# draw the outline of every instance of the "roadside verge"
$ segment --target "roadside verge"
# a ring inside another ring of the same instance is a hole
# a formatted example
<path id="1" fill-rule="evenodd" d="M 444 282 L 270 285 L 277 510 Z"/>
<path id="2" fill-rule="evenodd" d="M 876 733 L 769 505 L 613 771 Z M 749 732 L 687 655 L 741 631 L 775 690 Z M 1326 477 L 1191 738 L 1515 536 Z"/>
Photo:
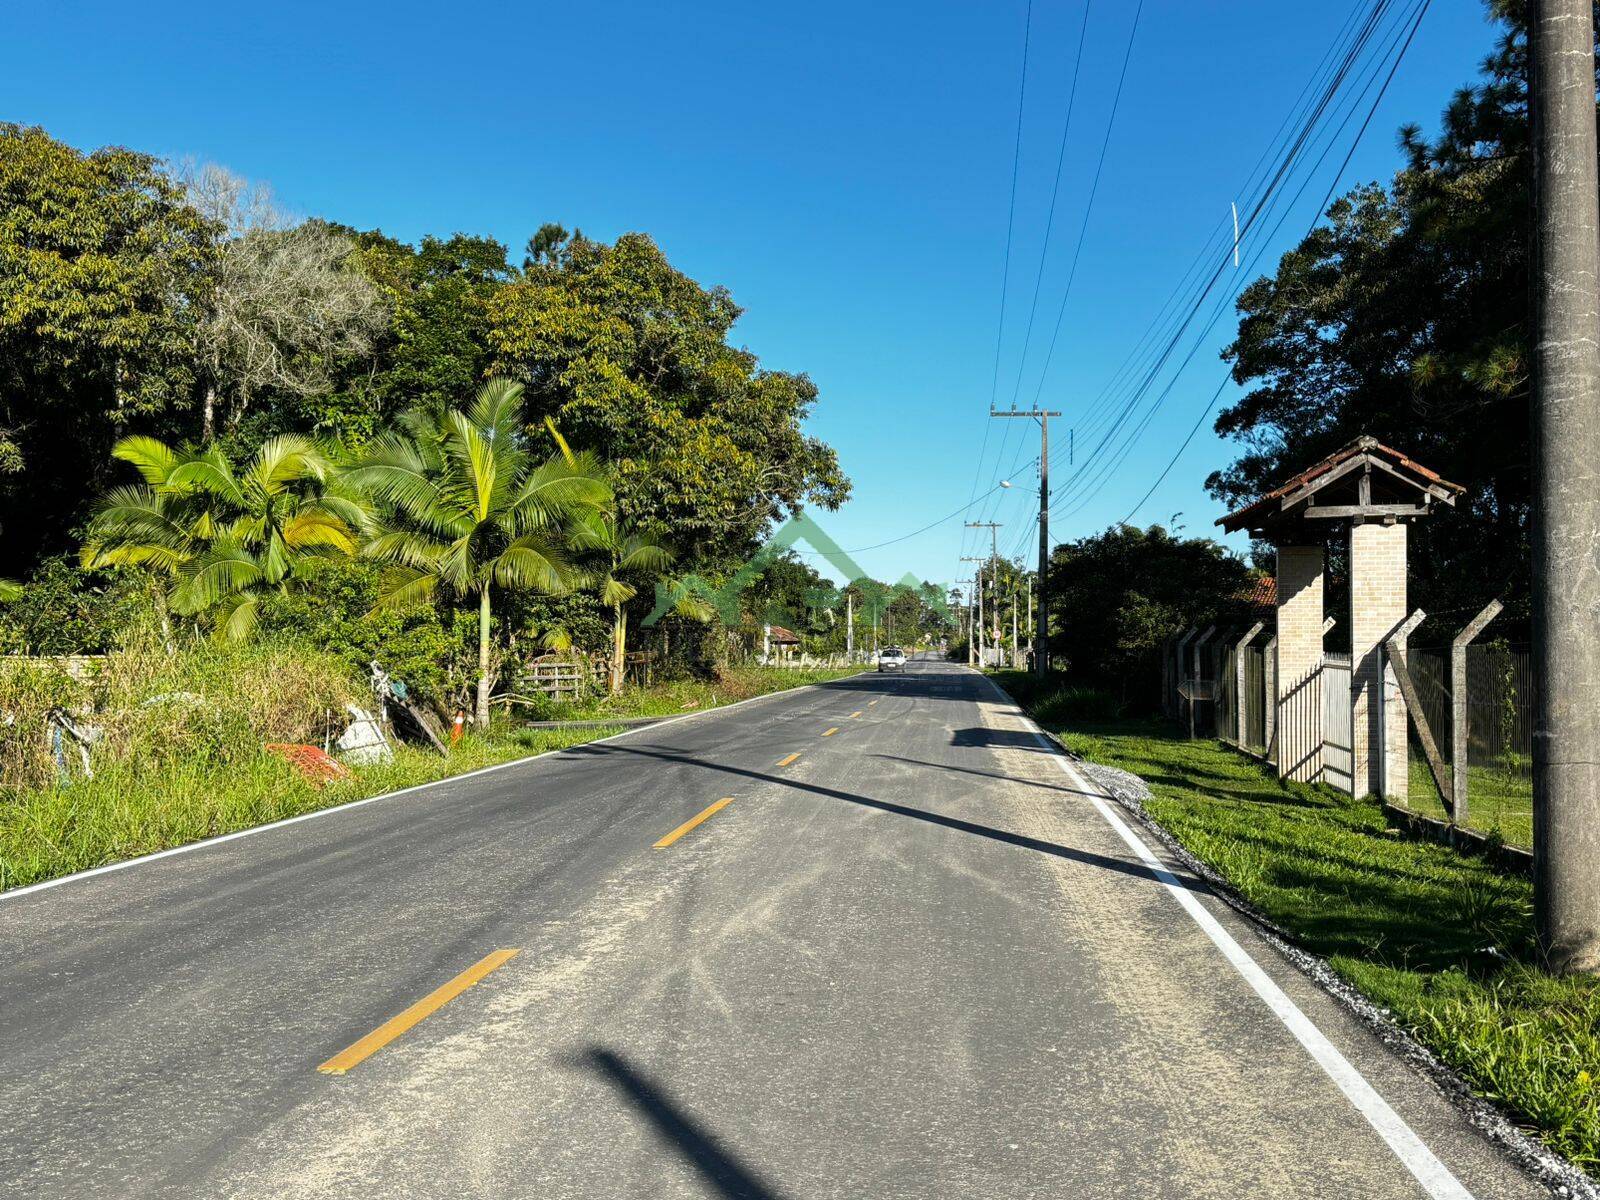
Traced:
<path id="1" fill-rule="evenodd" d="M 403 747 L 393 762 L 362 769 L 353 778 L 319 789 L 277 757 L 263 753 L 237 782 L 239 791 L 218 796 L 212 779 L 174 777 L 154 803 L 132 807 L 124 797 L 91 792 L 92 805 L 78 788 L 60 788 L 0 802 L 0 902 L 99 875 L 497 771 L 523 765 L 577 745 L 609 741 L 663 725 L 712 714 L 837 681 L 861 672 L 842 671 L 820 680 L 785 673 L 768 681 L 782 685 L 733 702 L 706 706 L 624 729 L 621 722 L 577 728 L 521 730 L 463 740 L 449 760 Z"/>
<path id="2" fill-rule="evenodd" d="M 1095 784 L 1256 927 L 1275 949 L 1435 1083 L 1477 1127 L 1558 1195 L 1600 1196 L 1582 1167 L 1594 1165 L 1597 1132 L 1594 1091 L 1599 1003 L 1594 981 L 1557 979 L 1534 968 L 1524 954 L 1531 937 L 1526 880 L 1501 877 L 1486 863 L 1440 846 L 1410 842 L 1391 831 L 1377 802 L 1352 801 L 1321 789 L 1286 784 L 1217 743 L 1184 741 L 1157 723 L 1136 721 L 1056 722 L 1035 720 Z M 1031 690 L 1024 679 L 1008 699 Z"/>

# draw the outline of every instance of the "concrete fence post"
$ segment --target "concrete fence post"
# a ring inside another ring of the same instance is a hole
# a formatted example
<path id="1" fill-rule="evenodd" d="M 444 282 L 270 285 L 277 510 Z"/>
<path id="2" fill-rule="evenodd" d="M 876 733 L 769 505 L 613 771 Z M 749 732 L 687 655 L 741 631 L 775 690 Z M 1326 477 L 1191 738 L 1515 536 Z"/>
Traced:
<path id="1" fill-rule="evenodd" d="M 1381 771 L 1373 789 L 1380 798 L 1392 797 L 1406 805 L 1409 799 L 1408 709 L 1431 773 L 1447 809 L 1454 815 L 1453 784 L 1443 771 L 1442 762 L 1407 665 L 1407 640 L 1427 614 L 1418 608 L 1390 632 L 1381 645 L 1380 673 L 1395 680 L 1394 689 L 1384 687 L 1379 692 L 1374 723 L 1382 739 L 1375 748 L 1375 762 Z"/>
<path id="2" fill-rule="evenodd" d="M 1192 657 L 1192 671 L 1188 709 L 1188 720 L 1189 736 L 1192 740 L 1196 735 L 1195 710 L 1195 697 L 1201 676 L 1203 647 L 1216 631 L 1216 626 L 1212 625 L 1207 627 L 1194 643 L 1191 649 Z"/>
<path id="3" fill-rule="evenodd" d="M 1502 603 L 1497 599 L 1489 602 L 1453 639 L 1451 649 L 1451 700 L 1452 710 L 1451 733 L 1452 756 L 1451 767 L 1455 824 L 1464 826 L 1468 823 L 1470 791 L 1468 781 L 1468 714 L 1467 647 L 1502 610 Z"/>
<path id="4" fill-rule="evenodd" d="M 1174 651 L 1173 706 L 1173 718 L 1180 721 L 1184 714 L 1183 682 L 1184 678 L 1183 668 L 1185 651 L 1189 642 L 1199 631 L 1197 627 L 1190 627 L 1180 638 Z"/>
<path id="5" fill-rule="evenodd" d="M 1277 724 L 1277 650 L 1278 640 L 1276 634 L 1263 645 L 1263 695 L 1264 751 L 1269 762 L 1276 765 L 1278 760 L 1276 744 Z"/>
<path id="6" fill-rule="evenodd" d="M 1234 697 L 1235 709 L 1234 731 L 1236 743 L 1242 746 L 1247 744 L 1245 691 L 1245 652 L 1247 645 L 1264 629 L 1264 622 L 1256 621 L 1235 644 L 1234 651 L 1235 693 Z"/>

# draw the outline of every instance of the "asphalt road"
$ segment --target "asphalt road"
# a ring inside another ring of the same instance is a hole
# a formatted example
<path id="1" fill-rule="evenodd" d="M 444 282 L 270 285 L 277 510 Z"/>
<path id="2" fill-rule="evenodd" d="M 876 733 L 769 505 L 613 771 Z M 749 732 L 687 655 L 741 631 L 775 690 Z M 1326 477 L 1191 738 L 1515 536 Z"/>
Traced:
<path id="1" fill-rule="evenodd" d="M 1198 883 L 1152 857 L 979 674 L 922 661 L 902 675 L 867 675 L 756 701 L 0 901 L 0 1195 L 231 1197 L 1378 1197 L 1541 1196 L 1423 1080 L 1280 959 Z M 519 952 L 367 1057 L 359 1041 L 499 949 Z M 720 800 L 733 799 L 662 849 L 655 844 Z M 358 1060 L 342 1075 L 317 1068 L 356 1043 Z"/>

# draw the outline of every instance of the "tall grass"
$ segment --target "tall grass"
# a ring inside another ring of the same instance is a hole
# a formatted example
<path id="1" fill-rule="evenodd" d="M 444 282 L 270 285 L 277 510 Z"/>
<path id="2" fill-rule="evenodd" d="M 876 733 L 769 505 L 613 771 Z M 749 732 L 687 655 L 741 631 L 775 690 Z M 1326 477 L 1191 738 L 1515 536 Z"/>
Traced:
<path id="1" fill-rule="evenodd" d="M 0 889 L 15 887 L 605 736 L 621 727 L 531 731 L 506 722 L 483 734 L 469 733 L 444 757 L 401 745 L 390 762 L 354 766 L 350 777 L 319 788 L 262 744 L 272 742 L 321 742 L 345 727 L 347 702 L 371 708 L 370 692 L 339 658 L 322 652 L 274 644 L 232 647 L 190 643 L 170 651 L 157 639 L 136 639 L 127 649 L 108 655 L 87 678 L 75 678 L 58 665 L 32 660 L 0 660 L 0 712 L 11 720 L 0 732 Z M 692 712 L 745 697 L 837 677 L 850 672 L 744 671 L 713 683 L 682 682 L 631 691 L 594 711 L 593 716 Z M 93 778 L 57 776 L 45 717 L 54 705 L 71 710 L 77 722 L 102 731 L 92 753 Z"/>

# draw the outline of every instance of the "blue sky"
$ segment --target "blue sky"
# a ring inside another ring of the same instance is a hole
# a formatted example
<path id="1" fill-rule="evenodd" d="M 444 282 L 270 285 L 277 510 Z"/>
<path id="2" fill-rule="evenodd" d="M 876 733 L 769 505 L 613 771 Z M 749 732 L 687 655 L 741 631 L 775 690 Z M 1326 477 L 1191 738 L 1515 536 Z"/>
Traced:
<path id="1" fill-rule="evenodd" d="M 292 209 L 408 238 L 459 231 L 496 235 L 517 251 L 539 224 L 553 219 L 603 238 L 645 230 L 693 277 L 727 285 L 747 311 L 735 334 L 773 368 L 810 372 L 822 394 L 809 429 L 838 448 L 856 496 L 840 513 L 815 515 L 847 550 L 891 540 L 950 513 L 1015 470 L 1016 485 L 920 536 L 855 555 L 878 578 L 956 579 L 975 544 L 962 519 L 1000 520 L 1000 549 L 1035 547 L 1037 435 L 1028 421 L 989 421 L 988 401 L 1041 400 L 1068 415 L 1052 425 L 1055 537 L 1077 537 L 1123 518 L 1166 465 L 1225 374 L 1215 354 L 1233 327 L 1227 310 L 1117 469 L 1084 474 L 1088 435 L 1067 465 L 1068 429 L 1092 426 L 1096 401 L 1228 210 L 1354 4 L 1260 0 L 1146 0 L 1053 363 L 1040 388 L 1038 373 L 1062 298 L 1133 17 L 1133 0 L 1092 0 L 1049 253 L 1038 269 L 1084 0 L 1035 0 L 999 387 L 994 366 L 1027 1 L 782 5 L 690 3 L 486 4 L 40 4 L 12 9 L 0 48 L 0 118 L 37 124 L 83 149 L 116 142 L 157 154 L 214 160 L 269 184 Z M 1471 81 L 1495 34 L 1474 0 L 1434 3 L 1346 173 L 1345 183 L 1388 178 L 1398 164 L 1393 133 L 1404 120 L 1432 129 L 1454 88 Z M 1178 513 L 1189 532 L 1206 531 L 1219 511 L 1200 484 L 1232 455 L 1206 424 L 1134 520 L 1144 523 Z M 1262 270 L 1303 233 L 1356 126 L 1352 125 L 1276 236 L 1245 239 Z M 1016 383 L 1035 280 L 1040 296 L 1022 384 Z M 1250 273 L 1228 271 L 1225 286 L 1236 290 Z"/>

